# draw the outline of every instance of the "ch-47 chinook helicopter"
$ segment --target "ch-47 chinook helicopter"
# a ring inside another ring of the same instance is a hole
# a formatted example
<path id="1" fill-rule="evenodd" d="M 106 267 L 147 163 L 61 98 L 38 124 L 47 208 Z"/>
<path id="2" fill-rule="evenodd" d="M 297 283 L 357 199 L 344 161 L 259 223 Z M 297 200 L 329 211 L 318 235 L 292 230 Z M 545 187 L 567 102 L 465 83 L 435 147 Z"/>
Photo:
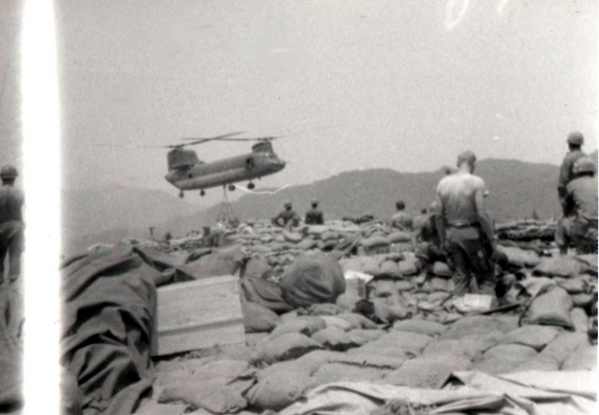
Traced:
<path id="1" fill-rule="evenodd" d="M 280 159 L 274 152 L 271 141 L 280 137 L 246 138 L 233 136 L 243 133 L 239 132 L 208 138 L 188 139 L 192 142 L 163 146 L 171 149 L 167 154 L 168 172 L 165 177 L 167 181 L 180 190 L 179 197 L 184 198 L 184 191 L 199 190 L 202 197 L 207 189 L 221 186 L 231 191 L 235 190 L 235 183 L 248 180 L 248 189 L 255 189 L 254 180 L 281 171 L 287 163 Z M 241 155 L 207 163 L 200 160 L 194 150 L 186 149 L 185 147 L 206 143 L 212 141 L 255 141 L 251 153 Z"/>

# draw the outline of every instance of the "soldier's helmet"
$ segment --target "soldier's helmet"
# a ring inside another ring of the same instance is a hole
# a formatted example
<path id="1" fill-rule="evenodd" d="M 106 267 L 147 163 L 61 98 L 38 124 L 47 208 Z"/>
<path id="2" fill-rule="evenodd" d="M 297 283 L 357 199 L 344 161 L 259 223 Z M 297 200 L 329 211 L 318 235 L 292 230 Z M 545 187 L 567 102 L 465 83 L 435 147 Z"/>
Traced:
<path id="1" fill-rule="evenodd" d="M 310 201 L 311 205 L 318 205 L 319 201 L 317 199 L 313 199 Z"/>
<path id="2" fill-rule="evenodd" d="M 292 205 L 291 201 L 288 200 L 284 202 L 283 205 L 286 208 L 291 208 L 292 206 Z"/>
<path id="3" fill-rule="evenodd" d="M 596 173 L 596 166 L 594 161 L 589 157 L 581 157 L 575 162 L 573 166 L 573 170 L 572 170 L 574 174 L 587 173 Z"/>
<path id="4" fill-rule="evenodd" d="M 0 170 L 0 178 L 3 179 L 13 179 L 19 176 L 16 168 L 14 166 L 10 165 L 4 165 Z"/>
<path id="5" fill-rule="evenodd" d="M 584 142 L 584 139 L 583 134 L 577 131 L 573 131 L 575 132 L 571 132 L 568 136 L 567 141 L 568 144 L 581 146 Z"/>

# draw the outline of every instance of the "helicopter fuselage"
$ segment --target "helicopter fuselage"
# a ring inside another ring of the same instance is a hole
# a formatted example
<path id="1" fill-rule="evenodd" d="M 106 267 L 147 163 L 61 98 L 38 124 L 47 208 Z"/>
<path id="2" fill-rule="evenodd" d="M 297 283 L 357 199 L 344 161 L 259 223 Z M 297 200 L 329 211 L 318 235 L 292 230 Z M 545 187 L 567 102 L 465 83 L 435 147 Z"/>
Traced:
<path id="1" fill-rule="evenodd" d="M 228 185 L 234 183 L 263 177 L 280 171 L 284 168 L 286 163 L 273 152 L 254 152 L 208 163 L 199 161 L 196 156 L 195 161 L 191 160 L 184 163 L 174 164 L 169 161 L 169 170 L 165 178 L 170 183 L 181 190 L 203 190 L 215 187 Z"/>

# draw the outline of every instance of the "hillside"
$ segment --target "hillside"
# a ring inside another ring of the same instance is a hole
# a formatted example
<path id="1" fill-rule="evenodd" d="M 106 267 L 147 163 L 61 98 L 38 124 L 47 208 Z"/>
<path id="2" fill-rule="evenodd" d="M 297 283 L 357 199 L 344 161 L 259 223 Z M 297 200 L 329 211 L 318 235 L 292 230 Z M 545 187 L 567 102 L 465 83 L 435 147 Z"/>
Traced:
<path id="1" fill-rule="evenodd" d="M 375 169 L 371 170 L 346 172 L 310 185 L 291 187 L 275 195 L 248 195 L 233 204 L 233 209 L 241 219 L 268 217 L 275 215 L 281 208 L 282 202 L 286 199 L 292 200 L 298 213 L 302 213 L 309 208 L 309 200 L 314 197 L 321 201 L 321 206 L 329 217 L 357 216 L 368 213 L 378 217 L 385 217 L 393 214 L 395 200 L 402 199 L 406 201 L 408 211 L 417 212 L 424 207 L 428 207 L 434 199 L 437 184 L 444 174 L 443 168 L 435 172 L 421 173 L 402 173 L 389 169 Z M 525 163 L 513 160 L 496 160 L 490 159 L 478 162 L 476 173 L 484 179 L 490 191 L 488 202 L 489 210 L 498 221 L 529 217 L 534 209 L 541 219 L 556 217 L 559 213 L 559 206 L 556 196 L 556 184 L 558 173 L 558 167 L 554 165 Z M 202 216 L 212 219 L 217 216 L 218 206 L 205 211 Z"/>
<path id="2" fill-rule="evenodd" d="M 368 213 L 378 217 L 387 217 L 393 214 L 395 201 L 399 199 L 405 200 L 409 211 L 416 213 L 433 202 L 436 185 L 444 173 L 443 168 L 435 172 L 413 173 L 402 173 L 389 169 L 372 169 L 361 171 L 350 171 L 307 185 L 290 187 L 274 195 L 246 195 L 232 203 L 232 209 L 241 220 L 273 217 L 279 211 L 285 199 L 293 200 L 295 210 L 302 215 L 308 208 L 310 198 L 318 198 L 328 218 L 340 218 L 344 216 L 358 216 Z M 162 237 L 167 230 L 180 237 L 192 229 L 200 230 L 202 226 L 213 224 L 222 206 L 217 205 L 201 211 L 196 207 L 163 192 L 138 189 L 120 189 L 106 188 L 101 190 L 67 192 L 64 204 L 65 217 L 63 221 L 66 239 L 75 245 L 86 246 L 95 242 L 115 242 L 126 236 L 148 236 L 148 226 L 156 226 L 155 235 Z M 510 160 L 486 159 L 477 163 L 476 173 L 485 180 L 490 191 L 488 207 L 494 218 L 498 221 L 530 217 L 534 209 L 541 219 L 558 218 L 560 210 L 555 192 L 559 166 L 547 164 L 536 164 Z"/>
<path id="3" fill-rule="evenodd" d="M 161 191 L 131 188 L 124 188 L 116 186 L 81 190 L 62 190 L 62 212 L 63 246 L 79 245 L 86 246 L 95 242 L 108 242 L 118 240 L 128 236 L 148 236 L 148 227 L 163 223 L 170 218 L 183 215 L 189 215 L 197 211 L 198 207 L 184 202 Z"/>

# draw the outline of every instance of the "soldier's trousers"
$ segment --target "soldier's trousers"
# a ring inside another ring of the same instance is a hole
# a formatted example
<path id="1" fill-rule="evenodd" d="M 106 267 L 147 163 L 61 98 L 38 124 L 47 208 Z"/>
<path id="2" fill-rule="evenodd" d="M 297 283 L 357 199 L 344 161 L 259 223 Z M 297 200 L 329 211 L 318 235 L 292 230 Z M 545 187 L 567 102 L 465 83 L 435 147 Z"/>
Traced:
<path id="1" fill-rule="evenodd" d="M 449 227 L 446 232 L 446 240 L 445 244 L 448 257 L 448 262 L 454 273 L 454 283 L 455 287 L 454 294 L 459 297 L 469 292 L 495 295 L 496 280 L 494 265 L 490 257 L 491 253 L 487 252 L 480 228 L 476 227 Z"/>
<path id="2" fill-rule="evenodd" d="M 555 241 L 561 251 L 566 251 L 570 244 L 574 244 L 578 254 L 588 254 L 597 253 L 598 241 L 598 229 L 597 220 L 589 220 L 582 218 L 570 217 L 566 217 L 559 220 L 555 236 Z"/>

